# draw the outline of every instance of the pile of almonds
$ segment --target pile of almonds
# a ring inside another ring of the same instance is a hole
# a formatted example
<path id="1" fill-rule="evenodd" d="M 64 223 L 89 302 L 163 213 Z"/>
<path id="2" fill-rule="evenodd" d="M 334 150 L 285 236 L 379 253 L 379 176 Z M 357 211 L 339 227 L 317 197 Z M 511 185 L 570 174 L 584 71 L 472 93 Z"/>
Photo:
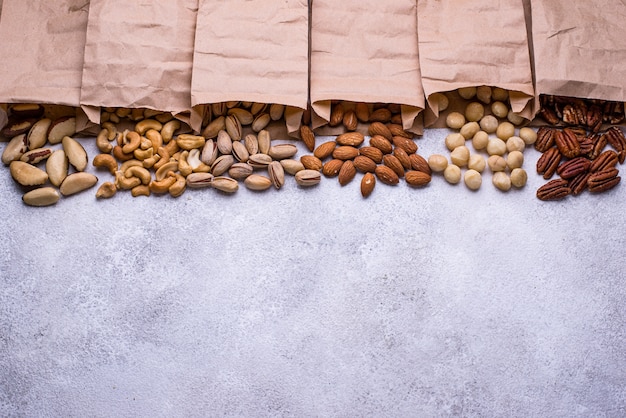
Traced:
<path id="1" fill-rule="evenodd" d="M 17 104 L 9 107 L 9 122 L 2 132 L 2 136 L 10 139 L 2 154 L 2 162 L 10 167 L 11 177 L 26 190 L 22 198 L 25 204 L 33 206 L 46 206 L 54 204 L 59 200 L 61 195 L 68 196 L 93 187 L 99 179 L 92 174 L 84 172 L 88 164 L 88 156 L 82 145 L 72 137 L 76 132 L 76 122 L 74 117 L 68 116 L 57 118 L 53 120 L 44 116 L 45 107 L 35 104 Z"/>
<path id="2" fill-rule="evenodd" d="M 412 140 L 413 135 L 403 130 L 399 124 L 374 121 L 369 123 L 368 132 L 370 137 L 368 146 L 362 146 L 365 140 L 364 134 L 354 131 L 345 132 L 337 136 L 335 140 L 322 143 L 313 149 L 313 155 L 305 155 L 300 158 L 300 162 L 308 170 L 320 172 L 327 177 L 338 177 L 339 183 L 343 186 L 351 182 L 356 175 L 357 171 L 364 174 L 361 181 L 361 193 L 363 197 L 367 197 L 373 192 L 377 179 L 381 182 L 388 185 L 397 185 L 402 177 L 410 186 L 426 186 L 431 180 L 431 171 L 426 160 L 416 153 L 418 148 L 417 144 Z M 304 125 L 301 129 L 301 136 L 306 144 L 314 144 L 313 133 Z"/>
<path id="3" fill-rule="evenodd" d="M 556 174 L 559 178 L 551 180 L 539 188 L 536 193 L 537 198 L 541 200 L 560 200 L 571 194 L 576 196 L 587 190 L 593 193 L 600 193 L 611 189 L 620 183 L 619 171 L 616 167 L 618 163 L 623 163 L 626 156 L 626 138 L 622 130 L 616 126 L 612 126 L 602 133 L 588 133 L 583 127 L 567 127 L 562 129 L 543 126 L 538 131 L 538 137 L 534 147 L 542 154 L 537 163 L 537 173 L 542 175 L 544 179 L 549 180 Z M 607 144 L 615 149 L 604 150 Z"/>
<path id="4" fill-rule="evenodd" d="M 476 190 L 481 187 L 483 171 L 488 166 L 492 173 L 492 184 L 501 191 L 508 191 L 512 187 L 520 188 L 526 186 L 527 174 L 523 167 L 524 157 L 523 152 L 526 146 L 534 143 L 537 135 L 532 128 L 518 126 L 525 121 L 510 110 L 508 91 L 487 86 L 459 88 L 458 95 L 466 101 L 464 112 L 452 111 L 446 115 L 446 127 L 457 131 L 446 136 L 445 144 L 450 153 L 450 162 L 446 156 L 438 154 L 431 155 L 428 160 L 431 171 L 442 174 L 449 184 L 458 184 L 462 178 L 469 189 Z M 437 99 L 440 112 L 448 108 L 449 98 L 443 93 L 438 93 Z M 479 151 L 486 151 L 488 157 L 486 161 Z M 465 144 L 470 140 L 474 152 Z M 462 176 L 462 168 L 466 170 Z"/>
<path id="5" fill-rule="evenodd" d="M 401 105 L 397 104 L 376 103 L 370 104 L 362 102 L 336 101 L 331 102 L 331 112 L 328 126 L 333 127 L 343 127 L 345 132 L 356 131 L 359 124 L 368 124 L 376 122 L 385 123 L 390 123 L 396 125 L 402 125 Z"/>

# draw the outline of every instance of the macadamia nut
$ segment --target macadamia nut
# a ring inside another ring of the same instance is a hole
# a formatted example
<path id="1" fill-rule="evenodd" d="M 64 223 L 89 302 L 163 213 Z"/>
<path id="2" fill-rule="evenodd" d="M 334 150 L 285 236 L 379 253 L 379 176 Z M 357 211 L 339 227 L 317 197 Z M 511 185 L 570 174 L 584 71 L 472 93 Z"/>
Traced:
<path id="1" fill-rule="evenodd" d="M 482 183 L 482 178 L 481 174 L 477 171 L 472 169 L 470 169 L 465 172 L 464 179 L 466 185 L 469 189 L 474 190 L 478 190 L 480 187 Z"/>
<path id="2" fill-rule="evenodd" d="M 535 143 L 537 139 L 537 135 L 536 131 L 531 128 L 527 127 L 524 127 L 519 130 L 519 137 L 524 141 L 526 145 L 531 145 Z"/>
<path id="3" fill-rule="evenodd" d="M 478 131 L 474 136 L 472 140 L 472 144 L 475 150 L 481 150 L 486 148 L 489 141 L 489 135 L 484 131 Z"/>
<path id="4" fill-rule="evenodd" d="M 472 99 L 476 94 L 476 87 L 466 87 L 462 88 L 459 88 L 458 91 L 459 96 L 467 100 Z"/>
<path id="5" fill-rule="evenodd" d="M 494 101 L 491 106 L 491 110 L 494 115 L 499 118 L 506 118 L 509 110 L 507 105 L 504 103 L 500 101 Z"/>
<path id="6" fill-rule="evenodd" d="M 461 167 L 466 166 L 469 160 L 470 153 L 469 149 L 465 146 L 459 146 L 452 151 L 450 155 L 451 162 L 455 165 Z"/>
<path id="7" fill-rule="evenodd" d="M 509 138 L 515 134 L 515 127 L 512 123 L 508 122 L 502 122 L 498 127 L 496 131 L 496 136 L 501 139 L 505 141 Z"/>
<path id="8" fill-rule="evenodd" d="M 480 127 L 478 123 L 474 121 L 466 123 L 462 126 L 460 130 L 460 134 L 466 139 L 470 139 L 471 138 L 479 131 L 480 131 Z"/>
<path id="9" fill-rule="evenodd" d="M 516 136 L 510 136 L 506 141 L 507 152 L 516 151 L 518 151 L 523 152 L 525 148 L 526 144 L 525 143 L 520 137 Z"/>
<path id="10" fill-rule="evenodd" d="M 468 168 L 479 172 L 479 174 L 483 172 L 486 166 L 486 162 L 483 156 L 479 154 L 472 154 L 469 159 L 468 164 Z"/>
<path id="11" fill-rule="evenodd" d="M 485 115 L 480 121 L 480 126 L 482 130 L 488 133 L 495 133 L 499 124 L 499 123 L 496 117 L 492 115 Z"/>
<path id="12" fill-rule="evenodd" d="M 487 104 L 491 103 L 492 95 L 492 88 L 488 86 L 479 86 L 481 87 L 477 87 L 476 94 L 477 99 L 481 102 Z"/>
<path id="13" fill-rule="evenodd" d="M 466 120 L 475 122 L 480 120 L 484 115 L 484 107 L 481 103 L 477 102 L 471 102 L 466 106 L 465 111 L 465 116 Z"/>
<path id="14" fill-rule="evenodd" d="M 524 161 L 524 157 L 522 152 L 518 151 L 512 151 L 507 155 L 506 159 L 508 168 L 511 170 L 522 167 Z"/>
<path id="15" fill-rule="evenodd" d="M 516 168 L 511 171 L 511 175 L 510 176 L 511 182 L 514 187 L 520 188 L 525 186 L 527 181 L 527 174 L 525 170 L 521 168 Z"/>
<path id="16" fill-rule="evenodd" d="M 501 156 L 505 154 L 506 152 L 506 143 L 502 140 L 498 138 L 490 138 L 488 143 L 487 146 L 487 153 L 491 156 L 495 155 L 499 155 Z"/>
<path id="17" fill-rule="evenodd" d="M 492 89 L 492 99 L 496 101 L 506 102 L 508 100 L 509 96 L 508 92 L 506 89 L 498 88 L 500 87 L 496 87 Z"/>
<path id="18" fill-rule="evenodd" d="M 511 110 L 510 110 L 507 115 L 507 120 L 513 124 L 516 125 L 520 125 L 526 120 L 523 117 L 515 113 Z"/>
<path id="19" fill-rule="evenodd" d="M 453 164 L 449 164 L 445 169 L 443 174 L 446 181 L 451 184 L 457 184 L 460 182 L 461 178 L 461 169 L 457 166 Z"/>
<path id="20" fill-rule="evenodd" d="M 432 154 L 428 159 L 428 164 L 430 168 L 433 172 L 443 172 L 446 168 L 448 165 L 448 161 L 446 157 L 442 155 L 438 154 Z"/>
<path id="21" fill-rule="evenodd" d="M 487 160 L 487 164 L 492 172 L 496 172 L 503 171 L 506 169 L 507 165 L 506 161 L 502 156 L 496 155 L 491 155 Z"/>
<path id="22" fill-rule="evenodd" d="M 448 108 L 449 104 L 449 100 L 447 96 L 445 94 L 441 93 L 434 93 L 430 95 L 430 100 L 431 102 L 436 104 L 439 112 L 443 112 L 444 111 Z"/>
<path id="23" fill-rule="evenodd" d="M 447 126 L 452 129 L 458 130 L 459 129 L 466 123 L 465 116 L 459 112 L 451 112 L 447 115 L 446 120 L 446 126 Z"/>
<path id="24" fill-rule="evenodd" d="M 502 191 L 506 191 L 510 190 L 511 186 L 511 180 L 507 174 L 503 171 L 498 171 L 500 172 L 495 172 L 492 176 L 492 182 L 495 187 Z"/>
<path id="25" fill-rule="evenodd" d="M 448 135 L 447 135 L 445 139 L 445 144 L 447 148 L 451 151 L 460 146 L 465 145 L 465 141 L 466 141 L 465 137 L 459 133 L 452 133 Z"/>

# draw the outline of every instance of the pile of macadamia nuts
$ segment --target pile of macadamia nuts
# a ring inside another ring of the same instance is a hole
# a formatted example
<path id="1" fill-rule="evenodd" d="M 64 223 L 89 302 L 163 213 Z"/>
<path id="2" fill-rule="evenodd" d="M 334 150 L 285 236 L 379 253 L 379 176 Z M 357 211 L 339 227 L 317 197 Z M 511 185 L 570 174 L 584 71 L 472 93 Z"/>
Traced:
<path id="1" fill-rule="evenodd" d="M 504 89 L 481 86 L 457 89 L 458 94 L 465 102 L 464 111 L 450 111 L 445 116 L 446 126 L 455 131 L 445 137 L 445 144 L 450 153 L 449 158 L 440 154 L 431 155 L 427 161 L 433 173 L 442 173 L 446 181 L 451 184 L 459 184 L 462 178 L 466 186 L 472 190 L 479 190 L 486 167 L 492 172 L 492 182 L 500 191 L 509 191 L 511 187 L 520 188 L 524 187 L 527 181 L 527 171 L 523 168 L 525 147 L 536 142 L 537 134 L 531 127 L 519 127 L 527 121 L 510 110 L 508 91 Z M 450 100 L 445 93 L 438 93 L 434 99 L 438 101 L 440 111 L 447 110 Z"/>

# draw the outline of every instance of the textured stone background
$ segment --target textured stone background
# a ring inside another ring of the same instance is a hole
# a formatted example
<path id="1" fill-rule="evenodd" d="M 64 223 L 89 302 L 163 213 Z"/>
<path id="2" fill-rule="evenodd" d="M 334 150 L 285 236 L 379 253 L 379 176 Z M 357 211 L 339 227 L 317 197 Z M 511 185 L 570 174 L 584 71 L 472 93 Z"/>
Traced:
<path id="1" fill-rule="evenodd" d="M 61 200 L 54 208 L 25 208 L 7 169 L 0 175 L 0 231 L 0 416 L 186 417 L 191 416 L 418 416 L 621 417 L 626 415 L 626 294 L 624 282 L 625 184 L 603 196 L 585 195 L 547 204 L 534 198 L 534 191 L 544 182 L 533 170 L 539 153 L 526 151 L 527 188 L 503 194 L 493 187 L 487 174 L 479 192 L 470 192 L 464 185 L 450 186 L 439 176 L 425 189 L 378 185 L 370 199 L 361 199 L 357 180 L 341 189 L 336 180 L 325 180 L 317 189 L 301 190 L 290 177 L 283 190 L 255 193 L 242 189 L 233 197 L 210 190 L 188 190 L 181 198 L 157 197 L 132 199 L 128 193 L 97 203 L 93 191 Z M 419 141 L 421 155 L 443 151 L 443 131 L 432 130 Z M 108 173 L 98 172 L 101 182 L 109 178 Z M 94 155 L 93 139 L 85 147 Z"/>

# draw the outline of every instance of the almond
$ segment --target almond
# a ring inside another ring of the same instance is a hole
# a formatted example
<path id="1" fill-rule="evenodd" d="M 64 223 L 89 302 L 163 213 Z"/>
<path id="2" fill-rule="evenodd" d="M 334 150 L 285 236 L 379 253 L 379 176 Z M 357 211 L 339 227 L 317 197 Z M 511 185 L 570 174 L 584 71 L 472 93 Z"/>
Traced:
<path id="1" fill-rule="evenodd" d="M 411 154 L 409 157 L 411 164 L 411 169 L 423 172 L 431 176 L 432 171 L 426 159 L 418 154 Z"/>
<path id="2" fill-rule="evenodd" d="M 374 172 L 377 166 L 375 162 L 367 156 L 360 155 L 354 158 L 354 165 L 357 170 L 364 173 L 370 172 Z"/>
<path id="3" fill-rule="evenodd" d="M 329 177 L 333 177 L 337 175 L 338 175 L 339 172 L 344 162 L 344 161 L 337 159 L 332 159 L 324 164 L 322 168 L 322 172 L 325 176 Z"/>
<path id="4" fill-rule="evenodd" d="M 369 122 L 381 122 L 385 123 L 389 121 L 391 119 L 392 115 L 391 111 L 390 111 L 386 108 L 379 108 L 372 112 L 369 117 Z"/>
<path id="5" fill-rule="evenodd" d="M 351 160 L 355 158 L 355 157 L 359 155 L 359 150 L 352 146 L 345 145 L 345 146 L 336 147 L 332 154 L 334 159 L 345 160 Z"/>
<path id="6" fill-rule="evenodd" d="M 329 126 L 334 127 L 339 125 L 343 122 L 344 110 L 343 105 L 340 103 L 336 103 L 338 104 L 333 105 L 331 112 L 329 123 L 328 122 Z"/>
<path id="7" fill-rule="evenodd" d="M 356 114 L 354 110 L 349 110 L 344 113 L 343 122 L 344 127 L 349 131 L 355 131 L 357 128 L 358 124 L 358 120 L 356 116 Z"/>
<path id="8" fill-rule="evenodd" d="M 421 171 L 410 170 L 405 173 L 405 179 L 407 183 L 412 186 L 423 186 L 431 182 L 431 176 Z"/>
<path id="9" fill-rule="evenodd" d="M 322 161 L 318 158 L 314 156 L 310 155 L 303 155 L 305 156 L 301 156 L 300 161 L 304 167 L 306 169 L 311 170 L 315 170 L 319 171 L 322 170 L 322 165 L 323 167 Z"/>
<path id="10" fill-rule="evenodd" d="M 400 136 L 405 137 L 409 139 L 413 139 L 413 134 L 405 131 L 400 124 L 389 123 L 386 126 L 389 130 L 391 132 L 392 136 Z"/>
<path id="11" fill-rule="evenodd" d="M 364 141 L 364 135 L 359 132 L 348 132 L 337 136 L 336 141 L 338 145 L 344 145 L 356 147 L 360 146 Z"/>
<path id="12" fill-rule="evenodd" d="M 355 112 L 357 119 L 361 122 L 365 123 L 369 121 L 369 108 L 367 104 L 362 102 L 356 104 L 355 108 Z"/>
<path id="13" fill-rule="evenodd" d="M 335 141 L 329 141 L 319 145 L 313 152 L 314 156 L 322 160 L 330 156 L 337 145 Z"/>
<path id="14" fill-rule="evenodd" d="M 306 125 L 301 125 L 300 130 L 300 135 L 302 140 L 309 151 L 312 152 L 315 148 L 315 136 L 312 130 Z"/>
<path id="15" fill-rule="evenodd" d="M 392 169 L 384 165 L 380 165 L 376 167 L 375 173 L 379 180 L 384 183 L 390 185 L 395 185 L 399 183 L 399 178 L 397 174 Z"/>
<path id="16" fill-rule="evenodd" d="M 414 154 L 418 149 L 418 147 L 412 140 L 402 136 L 394 136 L 392 139 L 394 146 L 397 147 L 401 148 L 405 150 L 407 154 Z"/>
<path id="17" fill-rule="evenodd" d="M 371 146 L 367 146 L 359 148 L 360 155 L 363 155 L 369 158 L 376 163 L 380 163 L 382 162 L 383 154 L 381 150 L 375 147 Z"/>
<path id="18" fill-rule="evenodd" d="M 411 162 L 409 156 L 403 148 L 399 148 L 397 146 L 394 150 L 393 154 L 400 162 L 405 170 L 410 170 L 411 168 Z"/>
<path id="19" fill-rule="evenodd" d="M 377 148 L 384 154 L 388 154 L 392 152 L 393 148 L 391 142 L 384 137 L 380 135 L 375 135 L 370 138 L 370 145 Z"/>
<path id="20" fill-rule="evenodd" d="M 393 136 L 391 132 L 388 127 L 384 124 L 380 122 L 373 122 L 369 125 L 368 130 L 369 136 L 380 135 L 384 137 L 389 140 L 391 140 Z"/>
<path id="21" fill-rule="evenodd" d="M 388 154 L 383 157 L 383 164 L 388 167 L 392 169 L 396 174 L 399 178 L 404 176 L 404 169 L 401 163 L 398 158 L 391 154 Z"/>
<path id="22" fill-rule="evenodd" d="M 361 192 L 362 196 L 366 198 L 367 197 L 371 194 L 375 186 L 376 182 L 375 176 L 371 173 L 366 173 L 363 177 L 361 181 Z"/>
<path id="23" fill-rule="evenodd" d="M 347 184 L 355 177 L 356 173 L 356 169 L 354 163 L 349 160 L 343 163 L 340 170 L 338 174 L 338 180 L 341 186 L 343 186 Z"/>

